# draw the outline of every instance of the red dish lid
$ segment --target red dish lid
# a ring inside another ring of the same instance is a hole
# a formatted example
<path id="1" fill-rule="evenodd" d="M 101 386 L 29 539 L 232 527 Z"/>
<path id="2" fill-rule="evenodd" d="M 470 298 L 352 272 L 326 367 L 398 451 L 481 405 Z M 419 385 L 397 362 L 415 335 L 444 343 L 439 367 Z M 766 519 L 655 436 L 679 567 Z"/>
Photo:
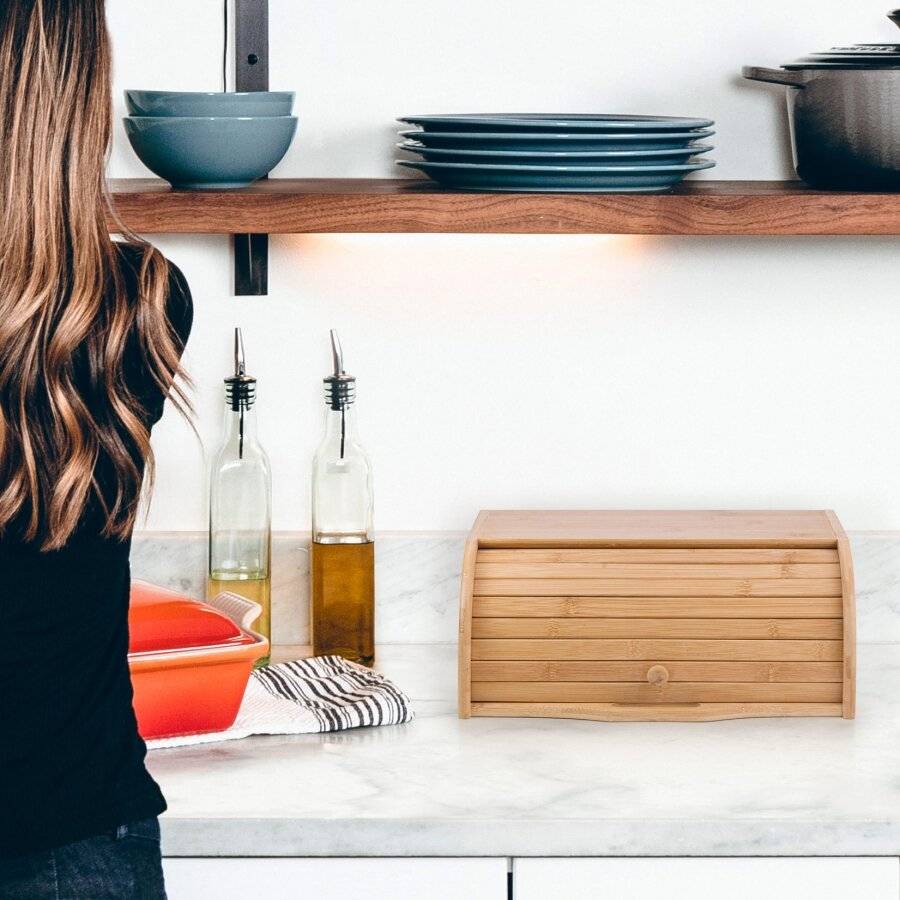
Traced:
<path id="1" fill-rule="evenodd" d="M 151 653 L 202 647 L 218 647 L 253 643 L 255 638 L 245 632 L 228 616 L 207 604 L 159 587 L 140 582 L 133 582 L 131 590 L 129 612 L 129 653 Z"/>

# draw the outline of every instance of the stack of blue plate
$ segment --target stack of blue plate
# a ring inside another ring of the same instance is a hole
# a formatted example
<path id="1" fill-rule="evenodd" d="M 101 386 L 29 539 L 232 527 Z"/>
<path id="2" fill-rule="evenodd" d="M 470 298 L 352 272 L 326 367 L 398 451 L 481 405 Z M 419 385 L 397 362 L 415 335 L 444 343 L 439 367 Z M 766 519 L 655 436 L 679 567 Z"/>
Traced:
<path id="1" fill-rule="evenodd" d="M 702 142 L 714 133 L 710 119 L 629 115 L 531 114 L 501 114 L 493 115 L 456 115 L 408 116 L 398 121 L 419 127 L 399 132 L 405 140 L 396 146 L 421 157 L 423 161 L 397 160 L 398 165 L 422 171 L 444 187 L 473 190 L 496 191 L 658 192 L 668 190 L 690 173 L 715 166 L 713 161 L 695 157 L 714 148 Z"/>

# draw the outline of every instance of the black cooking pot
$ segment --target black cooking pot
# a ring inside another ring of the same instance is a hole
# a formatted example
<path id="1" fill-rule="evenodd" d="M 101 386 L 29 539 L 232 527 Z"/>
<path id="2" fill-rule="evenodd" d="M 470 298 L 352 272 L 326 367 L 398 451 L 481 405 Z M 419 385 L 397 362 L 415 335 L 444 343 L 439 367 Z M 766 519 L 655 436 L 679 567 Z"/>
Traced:
<path id="1" fill-rule="evenodd" d="M 825 188 L 900 191 L 900 44 L 859 44 L 810 55 L 777 69 L 744 66 L 742 73 L 748 79 L 785 85 L 790 88 L 787 95 L 794 161 L 799 177 L 812 186 Z M 900 27 L 900 10 L 895 10 L 888 16 Z"/>

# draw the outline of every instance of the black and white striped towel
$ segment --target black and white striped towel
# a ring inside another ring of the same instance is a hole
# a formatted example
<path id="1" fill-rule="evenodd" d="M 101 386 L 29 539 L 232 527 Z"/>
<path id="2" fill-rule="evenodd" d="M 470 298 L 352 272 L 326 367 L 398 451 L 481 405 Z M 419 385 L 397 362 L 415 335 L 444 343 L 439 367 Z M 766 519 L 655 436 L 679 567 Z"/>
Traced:
<path id="1" fill-rule="evenodd" d="M 272 665 L 255 670 L 252 674 L 235 725 L 223 732 L 156 739 L 147 742 L 148 750 L 236 739 L 256 734 L 295 734 L 337 731 L 362 726 L 408 723 L 414 716 L 408 697 L 384 676 L 337 656 L 323 656 Z"/>

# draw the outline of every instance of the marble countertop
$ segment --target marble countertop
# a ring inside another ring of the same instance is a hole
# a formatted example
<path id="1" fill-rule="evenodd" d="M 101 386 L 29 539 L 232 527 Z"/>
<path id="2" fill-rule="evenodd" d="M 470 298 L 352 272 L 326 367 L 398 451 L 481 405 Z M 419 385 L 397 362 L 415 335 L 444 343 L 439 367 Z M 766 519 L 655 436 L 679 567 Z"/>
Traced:
<path id="1" fill-rule="evenodd" d="M 163 820 L 164 852 L 171 856 L 313 856 L 900 855 L 900 643 L 862 643 L 858 653 L 858 718 L 745 720 L 698 724 L 618 723 L 515 719 L 457 719 L 455 713 L 455 645 L 387 645 L 379 649 L 379 667 L 414 698 L 418 718 L 408 725 L 321 735 L 265 737 L 150 753 L 148 763 L 171 805 Z"/>

